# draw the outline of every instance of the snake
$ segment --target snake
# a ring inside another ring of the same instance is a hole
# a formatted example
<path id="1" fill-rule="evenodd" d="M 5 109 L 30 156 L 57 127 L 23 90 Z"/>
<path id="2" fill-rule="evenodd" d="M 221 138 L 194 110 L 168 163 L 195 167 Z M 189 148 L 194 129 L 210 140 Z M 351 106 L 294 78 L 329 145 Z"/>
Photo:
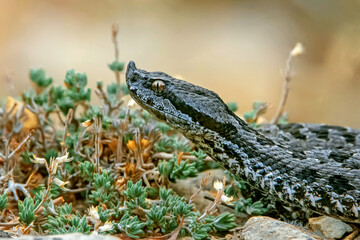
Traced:
<path id="1" fill-rule="evenodd" d="M 347 127 L 318 124 L 302 124 L 298 123 L 278 124 L 264 124 L 257 128 L 251 126 L 235 114 L 221 98 L 214 92 L 207 89 L 173 77 L 163 72 L 158 71 L 150 72 L 136 68 L 135 62 L 131 61 L 127 65 L 126 81 L 131 97 L 145 110 L 178 131 L 226 169 L 247 183 L 251 188 L 276 201 L 287 209 L 299 209 L 305 212 L 333 217 L 347 222 L 360 223 L 360 130 Z"/>

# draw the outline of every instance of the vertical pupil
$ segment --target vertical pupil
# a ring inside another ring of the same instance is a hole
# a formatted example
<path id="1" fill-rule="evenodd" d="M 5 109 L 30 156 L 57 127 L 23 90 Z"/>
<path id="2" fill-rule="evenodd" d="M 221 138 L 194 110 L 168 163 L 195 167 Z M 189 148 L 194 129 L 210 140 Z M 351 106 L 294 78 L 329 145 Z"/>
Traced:
<path id="1" fill-rule="evenodd" d="M 165 84 L 161 81 L 154 81 L 152 84 L 152 90 L 159 93 L 163 91 L 165 86 Z"/>

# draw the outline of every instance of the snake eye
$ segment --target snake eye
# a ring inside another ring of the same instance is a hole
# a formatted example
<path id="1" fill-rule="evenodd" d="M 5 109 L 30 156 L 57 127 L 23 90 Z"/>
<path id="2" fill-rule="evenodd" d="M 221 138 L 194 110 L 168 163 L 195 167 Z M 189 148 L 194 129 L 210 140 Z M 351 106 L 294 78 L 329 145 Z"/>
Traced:
<path id="1" fill-rule="evenodd" d="M 165 89 L 165 83 L 161 80 L 155 80 L 152 84 L 152 90 L 156 92 L 156 93 L 160 93 L 164 91 Z"/>

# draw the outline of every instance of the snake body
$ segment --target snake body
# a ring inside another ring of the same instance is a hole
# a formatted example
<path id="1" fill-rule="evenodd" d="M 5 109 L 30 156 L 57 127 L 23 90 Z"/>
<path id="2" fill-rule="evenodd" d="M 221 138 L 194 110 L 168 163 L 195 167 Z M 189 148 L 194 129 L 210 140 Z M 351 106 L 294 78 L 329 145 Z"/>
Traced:
<path id="1" fill-rule="evenodd" d="M 247 182 L 249 186 L 267 196 L 271 197 L 285 206 L 298 208 L 308 212 L 313 212 L 338 218 L 350 222 L 360 222 L 360 131 L 349 128 L 316 124 L 302 124 L 264 125 L 257 129 L 250 126 L 232 112 L 216 93 L 182 80 L 176 79 L 163 72 L 149 72 L 137 69 L 134 62 L 129 62 L 127 70 L 126 79 L 131 96 L 140 106 L 161 120 L 176 129 L 224 167 Z"/>

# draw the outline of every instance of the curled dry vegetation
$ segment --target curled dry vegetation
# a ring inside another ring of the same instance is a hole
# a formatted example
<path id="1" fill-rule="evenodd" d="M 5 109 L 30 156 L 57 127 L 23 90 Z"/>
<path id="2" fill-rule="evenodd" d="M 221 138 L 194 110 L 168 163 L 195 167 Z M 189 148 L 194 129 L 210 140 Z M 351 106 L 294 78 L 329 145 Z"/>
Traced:
<path id="1" fill-rule="evenodd" d="M 209 177 L 203 177 L 199 190 L 188 200 L 178 195 L 168 188 L 170 182 L 196 176 L 202 171 L 218 167 L 216 163 L 204 160 L 206 155 L 168 126 L 153 119 L 147 112 L 133 107 L 133 101 L 126 103 L 127 86 L 120 83 L 120 73 L 124 67 L 124 63 L 118 61 L 118 50 L 116 38 L 117 26 L 113 27 L 113 40 L 116 52 L 116 60 L 108 66 L 115 74 L 116 82 L 105 86 L 102 82 L 98 82 L 95 92 L 101 101 L 100 106 L 90 105 L 91 91 L 87 86 L 87 75 L 70 70 L 66 73 L 63 86 L 54 86 L 52 78 L 48 77 L 42 69 L 31 70 L 29 76 L 33 87 L 16 99 L 9 97 L 4 101 L 0 109 L 0 229 L 15 235 L 33 234 L 40 235 L 79 232 L 89 234 L 115 234 L 129 238 L 140 238 L 175 239 L 179 236 L 190 236 L 195 239 L 208 239 L 212 236 L 222 236 L 236 226 L 234 214 L 226 212 L 219 214 L 216 209 L 221 204 L 231 204 L 235 209 L 235 213 L 262 214 L 268 210 L 262 203 L 243 198 L 240 191 L 246 187 L 243 181 L 232 180 L 225 190 L 225 180 L 215 183 L 216 195 L 210 205 L 201 212 L 195 209 L 193 202 L 202 188 L 209 183 Z M 248 116 L 255 118 L 262 108 L 255 109 Z M 231 109 L 236 110 L 236 105 L 230 104 Z"/>

